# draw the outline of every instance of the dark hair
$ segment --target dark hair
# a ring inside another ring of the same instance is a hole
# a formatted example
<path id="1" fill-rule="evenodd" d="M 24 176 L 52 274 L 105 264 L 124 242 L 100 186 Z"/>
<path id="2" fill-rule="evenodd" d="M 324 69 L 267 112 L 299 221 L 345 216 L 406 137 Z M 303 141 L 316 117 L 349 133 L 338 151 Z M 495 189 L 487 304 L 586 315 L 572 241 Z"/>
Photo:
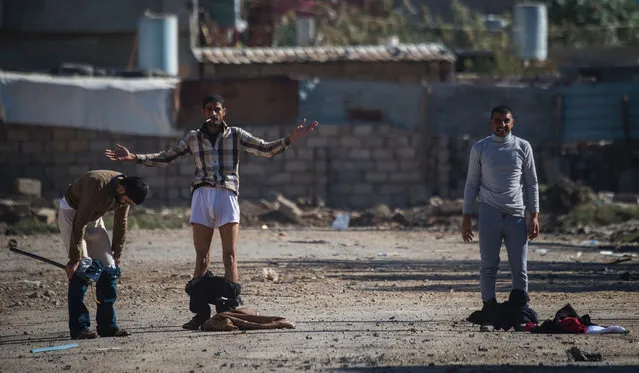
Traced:
<path id="1" fill-rule="evenodd" d="M 494 107 L 491 111 L 491 119 L 494 115 L 495 114 L 502 114 L 506 115 L 507 114 L 511 114 L 512 116 L 512 111 L 509 107 L 504 105 L 499 105 L 501 106 Z"/>
<path id="2" fill-rule="evenodd" d="M 209 95 L 204 98 L 202 104 L 202 108 L 205 108 L 207 104 L 211 102 L 216 103 L 220 103 L 221 106 L 224 107 L 224 100 L 221 96 L 217 95 Z"/>
<path id="3" fill-rule="evenodd" d="M 149 190 L 149 186 L 148 185 L 143 178 L 133 176 L 129 177 L 127 176 L 122 180 L 122 184 L 125 189 L 125 195 L 129 197 L 137 206 L 143 203 L 146 197 Z"/>

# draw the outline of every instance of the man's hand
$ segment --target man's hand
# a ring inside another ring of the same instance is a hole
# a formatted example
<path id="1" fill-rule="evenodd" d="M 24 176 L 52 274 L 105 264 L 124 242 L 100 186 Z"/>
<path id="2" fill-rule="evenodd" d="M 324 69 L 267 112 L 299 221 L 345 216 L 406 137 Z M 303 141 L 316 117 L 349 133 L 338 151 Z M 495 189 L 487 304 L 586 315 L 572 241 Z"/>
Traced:
<path id="1" fill-rule="evenodd" d="M 71 279 L 78 268 L 80 263 L 79 261 L 71 261 L 71 260 L 66 264 L 65 271 L 67 274 L 69 280 L 71 280 Z"/>
<path id="2" fill-rule="evenodd" d="M 120 260 L 120 256 L 114 256 L 114 261 L 116 266 L 119 266 Z"/>
<path id="3" fill-rule="evenodd" d="M 134 161 L 136 158 L 135 154 L 131 153 L 128 149 L 123 146 L 116 144 L 116 150 L 106 149 L 105 152 L 105 156 L 111 160 L 121 162 L 127 162 Z"/>
<path id="4" fill-rule="evenodd" d="M 529 239 L 529 240 L 533 240 L 539 236 L 539 232 L 540 228 L 538 219 L 539 215 L 538 213 L 533 213 L 535 214 L 531 214 L 530 220 Z"/>
<path id="5" fill-rule="evenodd" d="M 470 214 L 465 214 L 463 215 L 462 228 L 462 236 L 463 240 L 467 243 L 472 241 L 474 237 L 474 235 L 472 231 L 472 224 Z"/>
<path id="6" fill-rule="evenodd" d="M 316 121 L 311 122 L 313 123 L 307 124 L 306 123 L 306 119 L 303 119 L 297 126 L 295 129 L 288 137 L 292 144 L 296 139 L 305 135 L 312 131 L 317 127 L 319 123 Z"/>

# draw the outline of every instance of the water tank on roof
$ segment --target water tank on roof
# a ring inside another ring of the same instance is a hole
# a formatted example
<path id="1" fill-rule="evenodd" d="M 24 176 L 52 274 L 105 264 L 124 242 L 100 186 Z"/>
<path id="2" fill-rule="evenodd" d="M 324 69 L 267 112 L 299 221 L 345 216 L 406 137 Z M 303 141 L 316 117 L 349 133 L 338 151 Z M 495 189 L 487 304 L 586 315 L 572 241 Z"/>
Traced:
<path id="1" fill-rule="evenodd" d="M 546 4 L 536 3 L 524 3 L 522 4 L 517 4 L 514 9 L 514 39 L 518 52 L 519 57 L 526 60 L 533 60 L 542 61 L 546 60 L 547 56 L 548 23 L 547 10 Z"/>
<path id="2" fill-rule="evenodd" d="M 147 12 L 139 21 L 138 27 L 137 64 L 138 68 L 144 70 L 160 70 L 172 76 L 178 75 L 178 19 L 176 15 L 170 14 L 154 14 Z"/>

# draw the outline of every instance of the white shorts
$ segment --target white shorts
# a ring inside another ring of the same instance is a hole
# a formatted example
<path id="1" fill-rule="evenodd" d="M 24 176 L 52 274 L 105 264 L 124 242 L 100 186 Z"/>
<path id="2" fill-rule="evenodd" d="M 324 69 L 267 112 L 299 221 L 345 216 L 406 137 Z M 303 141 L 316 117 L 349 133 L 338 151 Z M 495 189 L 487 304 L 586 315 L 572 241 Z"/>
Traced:
<path id="1" fill-rule="evenodd" d="M 206 226 L 212 228 L 217 228 L 226 224 L 240 222 L 240 212 L 237 194 L 227 189 L 204 186 L 196 189 L 193 194 L 192 198 L 190 222 Z"/>

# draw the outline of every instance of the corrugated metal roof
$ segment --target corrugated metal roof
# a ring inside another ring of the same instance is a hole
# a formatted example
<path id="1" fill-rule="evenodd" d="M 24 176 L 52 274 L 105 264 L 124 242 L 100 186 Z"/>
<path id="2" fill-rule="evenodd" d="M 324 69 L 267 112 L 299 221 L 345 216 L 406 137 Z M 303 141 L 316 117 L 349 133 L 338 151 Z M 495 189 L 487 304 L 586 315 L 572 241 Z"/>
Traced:
<path id="1" fill-rule="evenodd" d="M 382 62 L 393 61 L 454 61 L 455 57 L 450 51 L 440 44 L 402 44 L 395 46 L 378 45 L 364 46 L 307 47 L 244 48 L 198 48 L 194 50 L 195 56 L 201 63 L 222 64 L 277 64 L 315 62 L 324 63 L 338 61 Z"/>

